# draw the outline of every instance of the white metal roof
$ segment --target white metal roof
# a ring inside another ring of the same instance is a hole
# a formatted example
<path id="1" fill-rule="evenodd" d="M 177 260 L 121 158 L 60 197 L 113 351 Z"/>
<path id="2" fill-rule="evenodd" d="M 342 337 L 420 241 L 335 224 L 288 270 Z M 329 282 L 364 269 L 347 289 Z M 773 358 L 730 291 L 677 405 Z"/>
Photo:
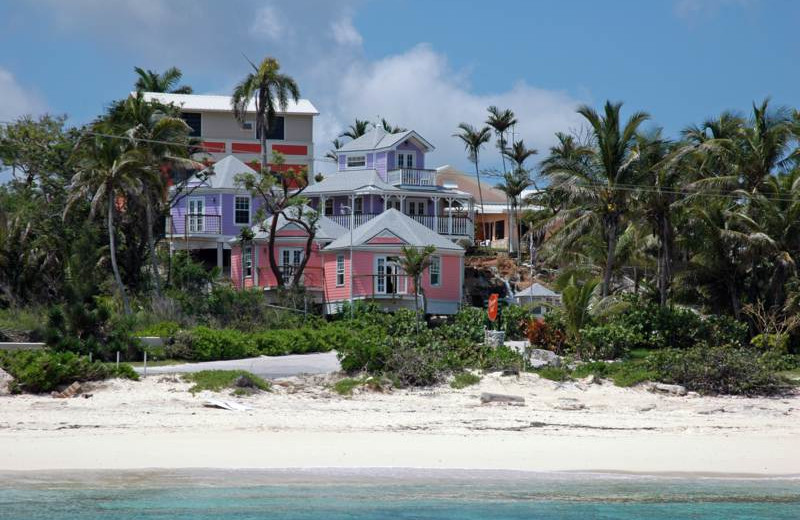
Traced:
<path id="1" fill-rule="evenodd" d="M 194 94 L 178 94 L 164 93 L 144 92 L 143 96 L 146 101 L 154 100 L 164 104 L 173 104 L 181 107 L 186 111 L 232 112 L 231 97 L 226 95 Z M 278 110 L 277 114 L 318 115 L 318 111 L 308 99 L 299 99 L 297 103 L 290 99 L 285 111 Z M 251 100 L 248 111 L 255 112 L 255 103 Z"/>
<path id="2" fill-rule="evenodd" d="M 391 192 L 400 190 L 384 181 L 375 169 L 365 169 L 363 170 L 351 170 L 334 173 L 325 177 L 322 181 L 309 186 L 302 192 L 306 195 L 348 192 L 383 191 Z"/>
<path id="3" fill-rule="evenodd" d="M 417 140 L 430 151 L 434 149 L 433 145 L 423 138 L 416 132 L 412 130 L 392 134 L 387 132 L 381 127 L 376 127 L 363 135 L 342 145 L 337 151 L 342 152 L 365 151 L 384 149 L 392 147 L 412 137 Z"/>
<path id="4" fill-rule="evenodd" d="M 324 216 L 320 216 L 317 221 L 316 226 L 315 239 L 320 240 L 333 240 L 345 233 L 347 233 L 347 229 L 328 218 Z M 262 225 L 255 225 L 251 227 L 254 233 L 254 239 L 259 240 L 268 238 L 272 221 L 275 216 L 274 215 L 265 219 Z M 308 206 L 304 205 L 302 209 L 292 208 L 285 210 L 292 218 L 299 218 L 304 222 L 309 223 L 308 214 L 315 211 Z M 297 225 L 289 221 L 282 213 L 278 218 L 278 222 L 276 230 L 279 231 L 289 226 Z M 239 241 L 238 237 L 229 241 L 234 243 Z"/>
<path id="5" fill-rule="evenodd" d="M 439 250 L 463 251 L 462 247 L 393 208 L 387 210 L 369 221 L 353 229 L 352 236 L 352 245 L 356 247 L 367 245 L 372 238 L 387 233 L 396 236 L 409 246 L 421 247 L 432 245 Z M 328 245 L 324 250 L 348 249 L 351 244 L 350 233 L 345 233 Z"/>
<path id="6" fill-rule="evenodd" d="M 560 295 L 551 290 L 538 283 L 534 283 L 533 285 L 514 294 L 514 297 L 556 297 Z"/>
<path id="7" fill-rule="evenodd" d="M 202 186 L 217 189 L 236 189 L 235 176 L 241 173 L 257 173 L 252 168 L 233 155 L 229 155 L 202 171 L 208 175 L 207 180 L 200 185 Z"/>

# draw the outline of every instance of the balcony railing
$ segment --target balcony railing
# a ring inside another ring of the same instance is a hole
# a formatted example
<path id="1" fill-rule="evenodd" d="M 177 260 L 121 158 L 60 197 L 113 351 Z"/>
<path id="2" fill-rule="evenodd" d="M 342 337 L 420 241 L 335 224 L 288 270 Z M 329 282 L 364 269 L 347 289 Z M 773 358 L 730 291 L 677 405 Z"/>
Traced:
<path id="1" fill-rule="evenodd" d="M 447 235 L 465 237 L 472 237 L 474 229 L 472 221 L 469 217 L 463 216 L 453 216 L 451 225 L 450 218 L 446 215 L 440 215 L 438 218 L 432 215 L 408 215 L 409 217 L 442 235 Z M 353 215 L 355 228 L 371 220 L 380 214 L 375 213 L 362 213 Z M 340 215 L 327 215 L 327 217 L 346 228 L 350 229 L 351 216 L 346 214 Z"/>
<path id="2" fill-rule="evenodd" d="M 434 186 L 435 182 L 436 170 L 408 168 L 403 168 L 388 171 L 387 176 L 388 183 L 395 186 L 401 185 L 422 186 Z"/>
<path id="3" fill-rule="evenodd" d="M 201 214 L 187 214 L 180 218 L 171 218 L 171 228 L 170 233 L 174 235 L 217 235 L 222 234 L 221 215 Z"/>

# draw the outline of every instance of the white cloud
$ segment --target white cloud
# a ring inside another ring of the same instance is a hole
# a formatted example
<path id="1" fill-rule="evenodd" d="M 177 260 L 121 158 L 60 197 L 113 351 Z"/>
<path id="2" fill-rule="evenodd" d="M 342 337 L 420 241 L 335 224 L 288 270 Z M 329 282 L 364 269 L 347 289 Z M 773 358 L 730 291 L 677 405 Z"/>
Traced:
<path id="1" fill-rule="evenodd" d="M 273 5 L 266 5 L 257 10 L 253 23 L 250 30 L 253 35 L 275 41 L 280 41 L 287 33 L 285 24 L 282 20 L 279 12 Z"/>
<path id="2" fill-rule="evenodd" d="M 470 87 L 467 77 L 451 68 L 444 56 L 427 45 L 419 45 L 404 53 L 373 62 L 355 61 L 334 87 L 336 103 L 326 107 L 326 114 L 320 118 L 317 131 L 318 151 L 327 150 L 327 145 L 340 129 L 357 117 L 377 122 L 382 116 L 395 125 L 415 129 L 435 145 L 437 150 L 431 155 L 432 166 L 448 163 L 467 167 L 466 155 L 460 142 L 452 136 L 461 121 L 481 126 L 487 117 L 486 108 L 491 105 L 512 109 L 519 121 L 515 133 L 517 139 L 524 139 L 529 147 L 538 148 L 542 154 L 553 141 L 555 131 L 565 131 L 580 124 L 579 116 L 574 112 L 579 102 L 565 93 L 541 89 L 521 81 L 503 91 L 491 93 L 476 93 Z M 487 147 L 483 156 L 482 166 L 495 166 L 501 161 L 495 147 Z"/>
<path id="3" fill-rule="evenodd" d="M 23 115 L 34 115 L 43 113 L 46 109 L 45 103 L 35 94 L 28 89 L 19 84 L 13 74 L 0 66 L 0 121 L 11 121 Z"/>
<path id="4" fill-rule="evenodd" d="M 341 45 L 361 45 L 363 42 L 363 38 L 354 26 L 350 17 L 344 17 L 331 23 L 331 30 L 335 41 Z"/>

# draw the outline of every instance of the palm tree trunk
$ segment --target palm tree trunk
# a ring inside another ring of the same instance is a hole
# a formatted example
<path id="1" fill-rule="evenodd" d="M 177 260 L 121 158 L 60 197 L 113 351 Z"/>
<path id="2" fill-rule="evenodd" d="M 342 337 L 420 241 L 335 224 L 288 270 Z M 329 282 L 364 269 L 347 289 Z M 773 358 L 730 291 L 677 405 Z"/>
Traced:
<path id="1" fill-rule="evenodd" d="M 484 205 L 483 202 L 482 191 L 480 177 L 478 162 L 478 154 L 476 150 L 475 155 L 475 161 L 476 175 L 478 184 L 480 204 L 481 209 L 480 212 L 481 216 L 483 216 Z M 486 223 L 482 221 L 483 231 L 483 237 L 486 241 Z"/>
<path id="2" fill-rule="evenodd" d="M 110 256 L 113 274 L 122 298 L 124 311 L 126 315 L 130 315 L 131 311 L 130 304 L 120 274 L 118 267 L 116 255 L 114 224 L 113 214 L 114 206 L 114 201 L 113 190 L 108 190 L 107 194 L 108 202 L 107 225 L 109 236 Z"/>
<path id="3" fill-rule="evenodd" d="M 661 306 L 666 306 L 671 278 L 671 231 L 669 225 L 669 218 L 664 216 L 662 224 L 662 241 L 660 265 L 661 269 L 660 276 L 660 300 Z"/>
<path id="4" fill-rule="evenodd" d="M 615 222 L 607 224 L 607 256 L 606 260 L 602 293 L 603 298 L 608 297 L 610 290 L 610 286 L 615 257 L 615 253 L 617 238 L 617 223 Z"/>
<path id="5" fill-rule="evenodd" d="M 151 259 L 151 266 L 156 293 L 159 298 L 162 297 L 162 292 L 160 276 L 155 248 L 155 242 L 153 234 L 153 223 L 152 201 L 150 197 L 146 194 L 145 198 L 146 202 L 145 206 L 147 226 L 147 236 L 150 259 Z"/>

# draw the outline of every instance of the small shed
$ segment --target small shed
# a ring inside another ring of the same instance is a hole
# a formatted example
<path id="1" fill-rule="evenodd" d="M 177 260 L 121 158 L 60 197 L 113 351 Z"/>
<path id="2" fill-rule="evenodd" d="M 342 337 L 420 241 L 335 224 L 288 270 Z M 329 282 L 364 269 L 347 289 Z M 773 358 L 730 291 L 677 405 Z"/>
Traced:
<path id="1" fill-rule="evenodd" d="M 561 295 L 553 291 L 538 283 L 534 283 L 529 287 L 519 291 L 514 294 L 514 300 L 520 305 L 531 307 L 532 313 L 540 318 L 547 313 L 550 307 L 560 305 L 561 301 Z"/>

